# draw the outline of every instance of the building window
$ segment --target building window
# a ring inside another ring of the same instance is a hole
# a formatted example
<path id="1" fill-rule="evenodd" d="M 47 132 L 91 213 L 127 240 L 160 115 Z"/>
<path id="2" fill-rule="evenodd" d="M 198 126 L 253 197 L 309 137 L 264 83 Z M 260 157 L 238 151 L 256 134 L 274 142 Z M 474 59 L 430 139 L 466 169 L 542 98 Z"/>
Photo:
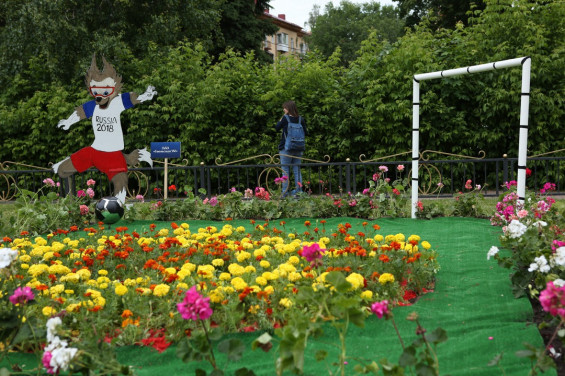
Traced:
<path id="1" fill-rule="evenodd" d="M 288 34 L 284 33 L 278 33 L 277 36 L 277 43 L 279 44 L 283 44 L 288 45 Z"/>

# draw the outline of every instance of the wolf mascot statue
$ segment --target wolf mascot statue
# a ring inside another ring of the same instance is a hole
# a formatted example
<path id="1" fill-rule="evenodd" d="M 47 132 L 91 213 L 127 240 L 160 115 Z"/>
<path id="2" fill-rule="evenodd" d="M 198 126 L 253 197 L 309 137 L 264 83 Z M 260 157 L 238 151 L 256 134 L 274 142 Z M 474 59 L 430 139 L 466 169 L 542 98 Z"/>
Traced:
<path id="1" fill-rule="evenodd" d="M 92 167 L 96 168 L 106 174 L 114 189 L 113 193 L 123 206 L 125 200 L 128 182 L 127 171 L 127 165 L 131 166 L 143 161 L 153 164 L 150 154 L 146 149 L 136 150 L 128 154 L 123 154 L 124 144 L 123 133 L 120 118 L 121 112 L 147 100 L 152 100 L 157 93 L 154 87 L 149 86 L 144 94 L 138 95 L 132 92 L 120 94 L 122 79 L 113 66 L 103 57 L 103 69 L 99 70 L 96 63 L 96 57 L 94 54 L 90 67 L 86 73 L 85 82 L 90 94 L 94 99 L 77 107 L 68 119 L 60 120 L 57 126 L 67 131 L 70 126 L 83 119 L 91 118 L 95 138 L 93 144 L 80 150 L 53 166 L 53 170 L 64 180 L 77 172 L 82 172 Z"/>

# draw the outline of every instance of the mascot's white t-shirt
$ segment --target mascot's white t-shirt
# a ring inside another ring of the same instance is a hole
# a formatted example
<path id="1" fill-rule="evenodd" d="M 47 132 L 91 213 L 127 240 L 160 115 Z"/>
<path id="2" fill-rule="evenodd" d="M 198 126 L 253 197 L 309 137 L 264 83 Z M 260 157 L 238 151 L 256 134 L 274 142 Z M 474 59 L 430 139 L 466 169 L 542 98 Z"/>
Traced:
<path id="1" fill-rule="evenodd" d="M 92 147 L 97 150 L 107 152 L 119 151 L 124 149 L 124 144 L 123 133 L 120 118 L 121 111 L 133 107 L 128 93 L 124 93 L 119 95 L 112 99 L 107 107 L 103 109 L 98 106 L 95 101 L 86 102 L 83 106 L 87 118 L 92 118 L 92 124 L 95 137 Z"/>

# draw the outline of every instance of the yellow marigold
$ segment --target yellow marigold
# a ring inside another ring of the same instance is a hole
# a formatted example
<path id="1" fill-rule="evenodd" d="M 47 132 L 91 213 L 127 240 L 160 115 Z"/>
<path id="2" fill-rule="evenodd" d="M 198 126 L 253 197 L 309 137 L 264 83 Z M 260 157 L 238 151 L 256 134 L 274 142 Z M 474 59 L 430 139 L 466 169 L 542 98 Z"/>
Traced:
<path id="1" fill-rule="evenodd" d="M 352 273 L 346 277 L 346 280 L 352 285 L 352 289 L 355 290 L 362 288 L 364 285 L 364 277 L 361 275 L 357 273 Z"/>
<path id="2" fill-rule="evenodd" d="M 22 262 L 27 263 L 31 261 L 31 257 L 28 255 L 20 255 L 18 258 L 19 261 Z"/>
<path id="3" fill-rule="evenodd" d="M 55 265 L 51 265 L 48 269 L 49 274 L 58 274 L 65 275 L 71 272 L 71 269 L 63 265 L 57 264 L 53 264 Z"/>
<path id="4" fill-rule="evenodd" d="M 326 245 L 330 243 L 330 238 L 326 237 L 322 237 L 322 239 L 321 237 L 319 241 L 320 245 L 322 242 L 325 246 Z"/>
<path id="5" fill-rule="evenodd" d="M 121 296 L 125 295 L 128 291 L 128 288 L 125 286 L 121 284 L 117 284 L 119 285 L 116 285 L 114 291 L 116 295 Z"/>
<path id="6" fill-rule="evenodd" d="M 383 273 L 379 278 L 379 283 L 381 283 L 383 285 L 390 282 L 391 283 L 395 281 L 394 275 L 393 275 L 390 273 Z"/>
<path id="7" fill-rule="evenodd" d="M 170 286 L 166 284 L 160 284 L 154 287 L 153 294 L 156 296 L 160 296 L 158 297 L 164 296 L 169 293 L 170 287 Z"/>
<path id="8" fill-rule="evenodd" d="M 91 272 L 87 269 L 81 269 L 76 272 L 82 280 L 86 280 L 90 279 L 91 275 Z"/>
<path id="9" fill-rule="evenodd" d="M 164 270 L 167 275 L 174 275 L 178 272 L 177 271 L 175 268 L 171 267 L 169 267 Z"/>
<path id="10" fill-rule="evenodd" d="M 271 272 L 264 272 L 263 274 L 262 272 L 262 277 L 263 277 L 268 280 L 268 281 L 277 279 L 278 277 L 279 276 Z"/>
<path id="11" fill-rule="evenodd" d="M 390 243 L 394 241 L 396 241 L 396 239 L 395 235 L 389 235 L 391 234 L 387 235 L 386 234 L 385 241 L 386 243 Z"/>
<path id="12" fill-rule="evenodd" d="M 108 277 L 102 276 L 103 277 L 98 277 L 96 281 L 97 281 L 98 284 L 102 284 L 106 283 L 106 284 L 110 282 L 110 279 Z"/>
<path id="13" fill-rule="evenodd" d="M 162 236 L 160 237 L 165 237 L 169 234 L 169 230 L 165 228 L 161 229 L 160 229 L 157 235 Z"/>
<path id="14" fill-rule="evenodd" d="M 72 295 L 76 292 L 74 290 L 70 289 L 65 289 L 64 293 L 68 295 Z"/>
<path id="15" fill-rule="evenodd" d="M 213 303 L 219 303 L 223 301 L 224 300 L 224 296 L 222 292 L 218 289 L 214 289 L 209 292 L 210 301 Z"/>
<path id="16" fill-rule="evenodd" d="M 222 259 L 217 259 L 219 258 L 212 260 L 212 265 L 216 267 L 220 267 L 224 265 L 225 261 Z"/>
<path id="17" fill-rule="evenodd" d="M 301 279 L 302 277 L 300 273 L 296 272 L 290 272 L 288 276 L 288 280 L 291 282 L 295 282 Z"/>
<path id="18" fill-rule="evenodd" d="M 248 310 L 248 312 L 252 314 L 256 314 L 259 311 L 260 307 L 259 305 L 252 305 Z"/>
<path id="19" fill-rule="evenodd" d="M 237 290 L 242 290 L 249 285 L 240 277 L 236 277 L 231 280 L 231 285 Z"/>
<path id="20" fill-rule="evenodd" d="M 245 228 L 242 226 L 240 226 L 236 228 L 236 231 L 240 233 L 241 233 L 245 232 Z"/>
<path id="21" fill-rule="evenodd" d="M 295 239 L 296 237 L 297 236 L 293 233 L 289 233 L 288 236 L 290 239 Z"/>
<path id="22" fill-rule="evenodd" d="M 125 286 L 130 287 L 136 286 L 136 284 L 137 284 L 135 280 L 130 278 L 128 278 L 124 280 L 123 283 Z"/>
<path id="23" fill-rule="evenodd" d="M 223 291 L 227 294 L 232 294 L 236 291 L 235 290 L 232 286 L 225 286 L 223 289 Z"/>
<path id="24" fill-rule="evenodd" d="M 107 289 L 109 285 L 108 283 L 104 282 L 102 283 L 98 283 L 98 287 L 101 289 Z"/>
<path id="25" fill-rule="evenodd" d="M 182 223 L 180 226 L 184 229 L 186 230 L 189 229 L 189 224 L 185 223 Z"/>
<path id="26" fill-rule="evenodd" d="M 258 276 L 257 278 L 256 276 L 255 282 L 259 285 L 263 286 L 267 285 L 268 281 L 264 277 L 260 276 Z"/>
<path id="27" fill-rule="evenodd" d="M 203 278 L 206 279 L 212 279 L 215 268 L 211 265 L 207 264 L 205 265 L 199 265 L 197 269 L 197 274 Z"/>
<path id="28" fill-rule="evenodd" d="M 293 265 L 298 265 L 300 261 L 299 257 L 293 255 L 289 257 L 288 262 L 289 263 Z"/>
<path id="29" fill-rule="evenodd" d="M 405 240 L 405 235 L 401 233 L 399 233 L 395 235 L 395 240 L 398 242 L 404 242 Z"/>
<path id="30" fill-rule="evenodd" d="M 108 275 L 108 271 L 104 269 L 100 269 L 98 272 L 98 275 L 103 276 L 104 276 Z"/>
<path id="31" fill-rule="evenodd" d="M 75 303 L 71 304 L 70 304 L 65 308 L 66 312 L 78 312 L 82 304 L 78 303 L 79 304 L 73 304 Z"/>
<path id="32" fill-rule="evenodd" d="M 20 263 L 20 268 L 24 270 L 30 269 L 29 268 L 29 264 L 23 263 L 21 265 Z"/>
<path id="33" fill-rule="evenodd" d="M 183 282 L 181 282 L 177 284 L 177 288 L 180 289 L 184 290 L 188 290 L 189 286 L 185 283 Z"/>
<path id="34" fill-rule="evenodd" d="M 233 276 L 229 273 L 224 272 L 220 274 L 218 278 L 223 281 L 229 281 L 232 277 Z"/>
<path id="35" fill-rule="evenodd" d="M 261 260 L 259 264 L 262 268 L 266 268 L 264 269 L 270 268 L 271 264 L 266 260 Z"/>
<path id="36" fill-rule="evenodd" d="M 49 288 L 49 292 L 52 296 L 54 295 L 58 295 L 64 292 L 65 288 L 64 284 L 57 284 L 59 285 L 55 285 Z"/>
<path id="37" fill-rule="evenodd" d="M 271 238 L 267 236 L 263 237 L 260 241 L 260 243 L 265 244 L 270 244 L 271 240 Z"/>
<path id="38" fill-rule="evenodd" d="M 259 248 L 255 250 L 254 249 L 253 255 L 255 258 L 260 257 L 266 257 L 266 252 L 263 248 Z"/>
<path id="39" fill-rule="evenodd" d="M 372 300 L 373 296 L 373 292 L 370 290 L 364 290 L 360 295 L 361 298 L 365 300 Z"/>
<path id="40" fill-rule="evenodd" d="M 28 270 L 28 274 L 32 276 L 32 277 L 36 277 L 46 272 L 48 272 L 49 268 L 47 265 L 43 264 L 33 264 Z"/>
<path id="41" fill-rule="evenodd" d="M 421 244 L 422 247 L 427 250 L 431 248 L 431 244 L 427 241 L 423 241 Z"/>
<path id="42" fill-rule="evenodd" d="M 183 270 L 185 270 L 189 272 L 190 273 L 196 270 L 196 265 L 188 262 L 184 264 L 183 264 L 181 268 Z"/>
<path id="43" fill-rule="evenodd" d="M 281 298 L 279 301 L 279 305 L 280 305 L 286 308 L 290 308 L 292 305 L 293 304 L 291 300 L 287 298 Z"/>
<path id="44" fill-rule="evenodd" d="M 55 252 L 59 252 L 65 249 L 65 245 L 59 242 L 53 242 L 51 246 L 51 249 Z"/>
<path id="45" fill-rule="evenodd" d="M 264 291 L 268 293 L 268 294 L 272 294 L 274 291 L 274 287 L 270 285 L 266 286 L 263 290 Z"/>
<path id="46" fill-rule="evenodd" d="M 152 290 L 148 288 L 139 288 L 135 290 L 139 292 L 144 296 L 147 296 L 152 294 Z"/>
<path id="47" fill-rule="evenodd" d="M 414 235 L 410 235 L 408 239 L 408 242 L 412 242 L 414 241 L 419 242 L 421 238 L 419 237 L 421 236 L 416 235 L 412 234 Z"/>
<path id="48" fill-rule="evenodd" d="M 54 252 L 46 252 L 43 256 L 43 260 L 47 261 L 54 257 Z"/>
<path id="49" fill-rule="evenodd" d="M 42 314 L 45 316 L 51 316 L 57 313 L 56 309 L 50 306 L 44 306 L 42 310 Z"/>
<path id="50" fill-rule="evenodd" d="M 256 268 L 252 265 L 249 265 L 244 268 L 246 274 L 251 274 L 256 272 Z"/>
<path id="51" fill-rule="evenodd" d="M 245 268 L 238 264 L 234 263 L 233 263 L 228 266 L 228 271 L 234 276 L 240 276 L 244 274 L 245 272 Z"/>
<path id="52" fill-rule="evenodd" d="M 37 237 L 36 239 L 35 237 L 34 243 L 38 245 L 43 246 L 47 244 L 47 240 L 41 237 Z"/>
<path id="53" fill-rule="evenodd" d="M 378 234 L 374 236 L 374 240 L 377 242 L 381 242 L 385 239 L 384 238 L 382 235 Z"/>
<path id="54" fill-rule="evenodd" d="M 251 258 L 251 253 L 244 251 L 242 251 L 236 254 L 237 261 L 241 263 L 250 258 Z"/>
<path id="55" fill-rule="evenodd" d="M 176 229 L 173 232 L 174 235 L 177 236 L 183 235 L 185 232 L 185 230 L 180 227 Z"/>

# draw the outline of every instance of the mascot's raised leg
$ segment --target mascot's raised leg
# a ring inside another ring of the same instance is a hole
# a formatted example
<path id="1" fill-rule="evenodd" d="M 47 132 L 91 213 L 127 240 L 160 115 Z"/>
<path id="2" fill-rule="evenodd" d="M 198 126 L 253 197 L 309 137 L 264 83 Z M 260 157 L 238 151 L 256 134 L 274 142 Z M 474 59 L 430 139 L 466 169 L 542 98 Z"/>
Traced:
<path id="1" fill-rule="evenodd" d="M 128 176 L 126 172 L 120 172 L 113 177 L 111 181 L 114 189 L 113 194 L 120 202 L 123 206 L 125 202 L 127 192 L 128 180 Z"/>
<path id="2" fill-rule="evenodd" d="M 63 181 L 66 181 L 65 193 L 74 192 L 74 182 L 71 178 L 72 175 L 77 172 L 71 161 L 70 157 L 68 157 L 63 160 L 53 165 L 53 170 Z"/>

